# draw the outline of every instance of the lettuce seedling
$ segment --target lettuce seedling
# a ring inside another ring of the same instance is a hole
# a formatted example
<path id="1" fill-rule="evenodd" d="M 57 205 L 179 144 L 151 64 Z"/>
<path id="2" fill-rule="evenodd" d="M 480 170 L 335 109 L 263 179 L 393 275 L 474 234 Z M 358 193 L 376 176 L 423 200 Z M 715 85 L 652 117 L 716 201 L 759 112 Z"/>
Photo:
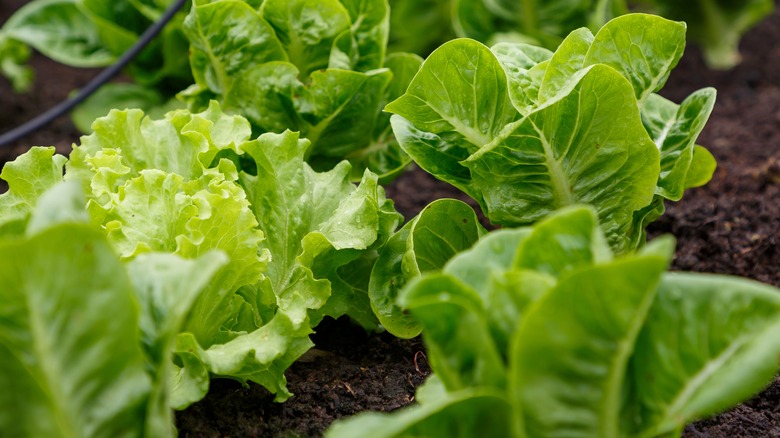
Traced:
<path id="1" fill-rule="evenodd" d="M 300 0 L 266 0 L 258 7 L 244 1 L 221 0 L 210 2 L 197 2 L 184 22 L 184 29 L 191 43 L 190 59 L 196 84 L 180 94 L 192 110 L 202 110 L 211 99 L 219 100 L 225 111 L 245 116 L 251 122 L 255 133 L 282 132 L 287 129 L 298 131 L 313 143 L 305 158 L 318 169 L 329 169 L 346 157 L 353 165 L 353 178 L 359 179 L 367 167 L 387 180 L 402 171 L 409 161 L 393 137 L 389 124 L 389 116 L 381 113 L 382 106 L 403 93 L 422 60 L 414 54 L 395 54 L 385 57 L 389 18 L 386 0 L 330 0 L 315 2 Z"/>
<path id="2" fill-rule="evenodd" d="M 365 413 L 333 425 L 326 437 L 475 436 L 502 437 L 598 436 L 607 438 L 622 436 L 679 436 L 686 423 L 721 411 L 751 396 L 775 377 L 780 351 L 780 290 L 750 280 L 716 275 L 665 272 L 673 252 L 673 239 L 660 237 L 635 254 L 614 256 L 591 208 L 575 206 L 556 213 L 532 227 L 494 231 L 479 241 L 474 247 L 452 258 L 441 271 L 424 274 L 401 291 L 400 302 L 422 324 L 427 353 L 434 375 L 416 392 L 418 404 L 391 414 Z"/>
<path id="3" fill-rule="evenodd" d="M 656 95 L 681 57 L 685 43 L 685 25 L 646 14 L 630 14 L 612 20 L 595 35 L 585 28 L 572 32 L 555 52 L 524 44 L 498 44 L 491 49 L 474 40 L 462 39 L 444 44 L 427 59 L 404 95 L 386 107 L 392 116 L 393 131 L 404 149 L 419 166 L 441 180 L 451 183 L 475 199 L 491 222 L 509 226 L 528 225 L 567 205 L 586 203 L 595 207 L 612 248 L 619 253 L 631 251 L 644 242 L 645 226 L 663 212 L 663 199 L 679 200 L 685 188 L 703 184 L 710 179 L 715 165 L 711 154 L 694 144 L 715 103 L 714 89 L 699 90 L 679 105 Z"/>

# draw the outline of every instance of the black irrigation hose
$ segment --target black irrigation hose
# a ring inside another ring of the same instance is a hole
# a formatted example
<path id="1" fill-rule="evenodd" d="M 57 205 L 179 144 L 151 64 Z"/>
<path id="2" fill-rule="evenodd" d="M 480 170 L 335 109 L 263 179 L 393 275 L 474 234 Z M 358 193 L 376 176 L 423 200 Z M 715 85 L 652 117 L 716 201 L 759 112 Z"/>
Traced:
<path id="1" fill-rule="evenodd" d="M 164 13 L 157 22 L 153 23 L 141 36 L 138 41 L 119 58 L 116 63 L 103 70 L 74 96 L 60 103 L 33 119 L 5 133 L 0 136 L 0 147 L 6 146 L 45 126 L 57 118 L 68 112 L 74 107 L 86 99 L 115 76 L 156 37 L 164 27 L 183 6 L 188 0 L 176 0 Z"/>

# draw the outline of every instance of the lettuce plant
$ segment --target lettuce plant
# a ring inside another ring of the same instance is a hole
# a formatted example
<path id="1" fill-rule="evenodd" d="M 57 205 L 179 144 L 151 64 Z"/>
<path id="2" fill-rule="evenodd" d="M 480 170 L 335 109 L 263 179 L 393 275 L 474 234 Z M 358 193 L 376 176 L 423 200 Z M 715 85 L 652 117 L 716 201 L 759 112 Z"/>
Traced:
<path id="1" fill-rule="evenodd" d="M 0 74 L 9 79 L 13 88 L 17 92 L 22 92 L 27 90 L 31 87 L 33 80 L 33 73 L 31 69 L 25 65 L 31 53 L 29 47 L 17 41 L 0 36 Z"/>
<path id="2" fill-rule="evenodd" d="M 426 56 L 437 47 L 456 36 L 452 27 L 451 12 L 452 7 L 449 0 L 389 0 L 390 12 L 390 31 L 388 41 L 388 50 L 392 52 L 408 52 Z"/>
<path id="3" fill-rule="evenodd" d="M 689 27 L 689 37 L 703 49 L 707 64 L 712 68 L 725 69 L 734 67 L 739 61 L 738 43 L 742 35 L 772 11 L 774 3 L 770 0 L 710 0 L 687 2 L 672 0 L 547 0 L 543 1 L 533 0 L 512 1 L 496 0 L 452 0 L 453 16 L 453 26 L 457 34 L 493 44 L 500 41 L 523 42 L 531 43 L 554 49 L 570 31 L 580 27 L 589 27 L 594 32 L 611 19 L 628 12 L 629 6 L 674 20 L 685 21 Z"/>
<path id="4" fill-rule="evenodd" d="M 632 255 L 616 256 L 609 247 L 592 208 L 578 206 L 565 209 L 530 227 L 495 231 L 480 240 L 474 247 L 452 258 L 441 271 L 424 274 L 401 291 L 400 301 L 422 324 L 427 353 L 434 374 L 417 393 L 418 404 L 391 414 L 365 413 L 337 423 L 326 433 L 326 437 L 474 436 L 503 437 L 596 436 L 605 438 L 623 436 L 678 436 L 687 422 L 721 411 L 760 390 L 776 374 L 780 349 L 780 290 L 748 280 L 716 275 L 665 272 L 673 251 L 673 239 L 660 238 Z"/>
<path id="5" fill-rule="evenodd" d="M 459 36 L 472 38 L 488 43 L 503 41 L 526 42 L 552 49 L 558 46 L 565 36 L 573 30 L 582 27 L 589 27 L 594 32 L 611 19 L 628 12 L 625 0 L 547 0 L 543 1 L 531 0 L 512 1 L 502 0 L 452 0 L 452 14 L 453 26 Z"/>
<path id="6" fill-rule="evenodd" d="M 0 73 L 8 77 L 20 92 L 31 86 L 31 71 L 25 64 L 24 47 L 29 46 L 55 61 L 74 67 L 104 67 L 112 64 L 139 39 L 140 35 L 155 21 L 159 19 L 171 1 L 133 0 L 128 1 L 98 0 L 33 0 L 17 11 L 0 29 Z M 185 14 L 180 12 L 128 67 L 128 72 L 134 80 L 133 84 L 109 84 L 104 86 L 75 112 L 74 121 L 83 132 L 88 132 L 90 124 L 96 117 L 105 115 L 111 108 L 139 107 L 147 110 L 163 106 L 168 108 L 176 104 L 167 101 L 178 91 L 193 82 L 187 58 L 188 44 L 183 34 L 181 25 Z"/>
<path id="7" fill-rule="evenodd" d="M 367 167 L 387 179 L 402 171 L 409 160 L 397 144 L 390 129 L 389 116 L 379 113 L 385 104 L 402 94 L 421 62 L 418 56 L 407 54 L 385 56 L 388 34 L 389 12 L 386 0 L 330 0 L 315 2 L 300 0 L 265 0 L 258 5 L 238 0 L 196 1 L 183 26 L 191 44 L 190 59 L 196 84 L 180 94 L 192 110 L 201 110 L 212 98 L 220 101 L 225 111 L 245 116 L 251 122 L 255 133 L 281 132 L 287 129 L 298 131 L 312 143 L 306 157 L 317 169 L 328 169 L 346 157 L 352 164 L 356 180 Z"/>
<path id="8" fill-rule="evenodd" d="M 567 205 L 586 203 L 595 207 L 612 248 L 620 254 L 642 245 L 645 225 L 663 213 L 663 200 L 680 200 L 685 189 L 707 183 L 716 165 L 710 153 L 694 144 L 714 105 L 714 89 L 699 90 L 678 105 L 654 93 L 661 88 L 684 51 L 686 25 L 650 15 L 630 14 L 611 20 L 595 36 L 585 27 L 571 33 L 555 52 L 521 43 L 502 43 L 489 48 L 474 40 L 460 39 L 444 44 L 427 59 L 404 95 L 385 108 L 395 114 L 391 120 L 396 137 L 413 160 L 432 175 L 461 189 L 476 200 L 492 223 L 511 226 L 530 224 Z"/>
<path id="9" fill-rule="evenodd" d="M 728 0 L 708 0 L 693 2 L 682 2 L 671 0 L 653 0 L 651 11 L 672 19 L 685 21 L 689 27 L 689 37 L 703 49 L 705 60 L 710 67 L 718 69 L 729 69 L 738 64 L 740 60 L 739 49 L 738 45 L 742 35 L 753 27 L 772 12 L 774 5 L 773 0 L 750 0 L 746 1 Z"/>
<path id="10" fill-rule="evenodd" d="M 4 167 L 2 177 L 9 183 L 9 192 L 0 197 L 0 236 L 12 240 L 25 233 L 34 221 L 31 214 L 36 207 L 55 211 L 57 199 L 44 194 L 64 179 L 79 186 L 87 196 L 81 214 L 102 231 L 105 239 L 122 262 L 132 263 L 143 257 L 167 254 L 194 261 L 215 250 L 225 258 L 187 305 L 162 354 L 175 357 L 164 377 L 171 379 L 170 405 L 181 409 L 205 396 L 211 375 L 259 383 L 277 395 L 279 402 L 290 396 L 285 386 L 284 371 L 312 345 L 308 336 L 323 317 L 348 315 L 369 330 L 378 326 L 367 296 L 369 273 L 380 248 L 401 221 L 373 174 L 366 171 L 359 186 L 350 182 L 350 165 L 344 162 L 327 172 L 316 172 L 303 160 L 310 143 L 289 131 L 279 134 L 267 133 L 251 141 L 251 127 L 244 118 L 224 114 L 214 103 L 205 112 L 173 111 L 160 121 L 146 118 L 140 110 L 115 111 L 93 123 L 94 134 L 84 137 L 68 159 L 53 154 L 53 148 L 36 148 Z M 140 316 L 142 324 L 166 324 L 165 313 L 150 305 Z M 147 281 L 143 270 L 133 270 L 140 285 Z M 237 169 L 236 163 L 253 163 L 248 169 Z"/>

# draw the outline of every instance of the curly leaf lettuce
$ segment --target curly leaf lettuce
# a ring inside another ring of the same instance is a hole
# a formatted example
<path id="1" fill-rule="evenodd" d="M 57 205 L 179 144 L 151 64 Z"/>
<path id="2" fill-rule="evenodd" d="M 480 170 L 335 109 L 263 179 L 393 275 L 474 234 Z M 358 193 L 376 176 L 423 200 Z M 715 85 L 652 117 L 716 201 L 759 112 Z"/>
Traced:
<path id="1" fill-rule="evenodd" d="M 93 124 L 94 133 L 82 139 L 82 145 L 74 149 L 66 169 L 66 179 L 80 181 L 93 195 L 87 206 L 94 221 L 101 224 L 122 257 L 131 258 L 152 251 L 170 252 L 186 258 L 193 258 L 212 249 L 223 250 L 230 258 L 230 262 L 215 276 L 209 289 L 194 305 L 187 328 L 206 346 L 229 339 L 231 335 L 221 328 L 235 316 L 241 301 L 235 297 L 236 289 L 260 281 L 268 256 L 257 251 L 264 234 L 257 230 L 257 221 L 251 211 L 243 189 L 236 184 L 238 173 L 233 163 L 226 159 L 220 159 L 213 168 L 209 167 L 220 150 L 229 149 L 247 140 L 250 134 L 248 124 L 241 118 L 223 115 L 216 106 L 200 114 L 193 114 L 183 111 L 169 113 L 166 119 L 154 121 L 145 117 L 140 110 L 116 111 Z"/>
<path id="2" fill-rule="evenodd" d="M 361 436 L 367 430 L 380 437 L 415 436 L 438 436 L 436 432 L 481 424 L 480 435 L 500 437 L 595 436 L 679 436 L 688 422 L 719 412 L 751 396 L 775 376 L 780 343 L 775 335 L 780 327 L 780 290 L 745 279 L 713 275 L 665 272 L 673 251 L 673 241 L 665 237 L 650 243 L 638 252 L 618 257 L 611 252 L 592 208 L 574 207 L 558 212 L 532 227 L 495 231 L 478 241 L 473 248 L 452 258 L 441 272 L 427 273 L 407 286 L 400 294 L 400 305 L 409 309 L 422 325 L 428 357 L 435 375 L 417 391 L 419 404 L 391 414 L 368 413 L 335 423 L 325 436 L 334 437 Z M 492 419 L 489 427 L 479 421 L 484 414 Z"/>
<path id="3" fill-rule="evenodd" d="M 685 25 L 653 16 L 632 13 L 610 21 L 595 36 L 586 29 L 574 31 L 553 54 L 524 44 L 498 44 L 492 50 L 473 40 L 455 40 L 440 47 L 426 61 L 405 94 L 387 106 L 395 134 L 405 151 L 427 172 L 454 185 L 475 199 L 493 223 L 514 226 L 533 223 L 562 207 L 583 202 L 595 207 L 612 248 L 621 253 L 637 248 L 644 239 L 644 226 L 660 214 L 655 197 L 678 200 L 689 178 L 698 184 L 708 179 L 710 166 L 692 166 L 696 138 L 714 105 L 714 90 L 704 89 L 678 107 L 670 102 L 664 106 L 654 92 L 661 88 L 683 52 Z"/>
<path id="4" fill-rule="evenodd" d="M 15 235 L 23 234 L 29 220 L 39 198 L 48 190 L 62 181 L 63 171 L 67 158 L 55 153 L 54 147 L 33 147 L 26 153 L 14 160 L 5 164 L 0 177 L 8 183 L 9 191 L 0 195 L 0 236 Z"/>
<path id="5" fill-rule="evenodd" d="M 290 312 L 294 324 L 301 324 L 307 316 L 304 309 L 320 309 L 312 314 L 314 326 L 325 315 L 337 317 L 346 314 L 368 328 L 376 325 L 376 320 L 369 308 L 366 292 L 368 272 L 360 280 L 350 272 L 365 256 L 366 251 L 373 253 L 397 226 L 401 218 L 393 209 L 391 201 L 386 199 L 375 175 L 367 171 L 357 187 L 349 181 L 350 169 L 348 163 L 344 162 L 329 172 L 318 173 L 303 161 L 309 142 L 288 131 L 283 134 L 264 134 L 256 142 L 245 145 L 244 149 L 257 165 L 258 176 L 242 173 L 241 179 L 262 229 L 273 230 L 263 244 L 274 260 L 260 286 L 260 293 L 276 297 L 281 310 Z"/>
<path id="6" fill-rule="evenodd" d="M 137 110 L 115 111 L 93 123 L 93 134 L 83 137 L 67 163 L 50 148 L 35 148 L 6 167 L 2 176 L 9 180 L 10 192 L 0 196 L 0 203 L 7 206 L 0 218 L 4 235 L 17 236 L 33 225 L 30 214 L 38 203 L 57 205 L 56 199 L 40 200 L 43 192 L 63 179 L 62 168 L 65 163 L 65 178 L 87 194 L 82 213 L 94 226 L 98 226 L 123 261 L 139 267 L 137 273 L 165 268 L 164 260 L 153 266 L 156 255 L 162 253 L 196 261 L 217 250 L 227 258 L 204 271 L 204 275 L 180 280 L 180 290 L 165 292 L 143 286 L 158 295 L 141 298 L 154 320 L 147 325 L 172 333 L 164 348 L 148 334 L 145 342 L 176 355 L 175 363 L 166 363 L 165 379 L 173 386 L 169 404 L 180 409 L 205 396 L 211 375 L 261 383 L 283 400 L 290 395 L 285 386 L 284 371 L 312 345 L 308 336 L 323 317 L 348 315 L 368 329 L 378 326 L 368 298 L 369 275 L 377 256 L 377 250 L 397 228 L 401 218 L 378 184 L 377 176 L 367 171 L 360 185 L 350 183 L 350 165 L 345 162 L 328 172 L 316 172 L 303 160 L 311 143 L 294 133 L 265 134 L 251 141 L 251 127 L 246 119 L 225 114 L 216 103 L 200 113 L 177 110 L 156 121 Z M 182 307 L 165 312 L 156 308 L 172 295 Z M 186 295 L 188 280 L 203 279 L 197 295 Z M 167 318 L 180 321 L 171 329 Z"/>

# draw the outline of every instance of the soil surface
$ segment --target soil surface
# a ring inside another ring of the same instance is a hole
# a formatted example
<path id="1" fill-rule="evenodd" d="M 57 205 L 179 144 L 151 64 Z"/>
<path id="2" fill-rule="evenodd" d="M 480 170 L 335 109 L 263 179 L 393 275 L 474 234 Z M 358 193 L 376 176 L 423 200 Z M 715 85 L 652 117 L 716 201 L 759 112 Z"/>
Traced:
<path id="1" fill-rule="evenodd" d="M 740 275 L 780 286 L 780 45 L 780 13 L 774 15 L 752 31 L 742 41 L 743 64 L 729 72 L 707 71 L 696 48 L 690 47 L 661 94 L 678 102 L 696 89 L 710 85 L 718 90 L 718 104 L 699 141 L 714 154 L 720 165 L 711 184 L 688 192 L 680 203 L 669 204 L 666 214 L 649 228 L 651 236 L 672 232 L 679 242 L 673 269 Z M 175 416 L 181 437 L 319 436 L 333 420 L 365 410 L 394 410 L 413 401 L 414 389 L 430 371 L 419 339 L 401 341 L 386 334 L 368 334 L 344 320 L 322 322 L 314 338 L 316 349 L 294 364 L 287 373 L 289 388 L 296 395 L 284 404 L 276 404 L 268 392 L 255 384 L 246 389 L 232 380 L 214 380 L 207 398 Z M 0 132 L 6 131 L 43 112 L 94 77 L 96 70 L 71 69 L 35 55 L 31 63 L 38 73 L 32 93 L 15 95 L 6 81 L 0 77 Z M 780 437 L 780 379 L 776 379 L 762 394 L 728 412 L 686 427 L 684 437 Z M 404 175 L 386 189 L 400 211 L 409 219 L 431 200 L 443 197 L 468 198 L 417 169 Z M 80 136 L 66 116 L 49 126 L 0 151 L 0 165 L 34 145 L 55 145 L 65 155 Z M 27 1 L 4 0 L 0 8 L 0 23 Z"/>

